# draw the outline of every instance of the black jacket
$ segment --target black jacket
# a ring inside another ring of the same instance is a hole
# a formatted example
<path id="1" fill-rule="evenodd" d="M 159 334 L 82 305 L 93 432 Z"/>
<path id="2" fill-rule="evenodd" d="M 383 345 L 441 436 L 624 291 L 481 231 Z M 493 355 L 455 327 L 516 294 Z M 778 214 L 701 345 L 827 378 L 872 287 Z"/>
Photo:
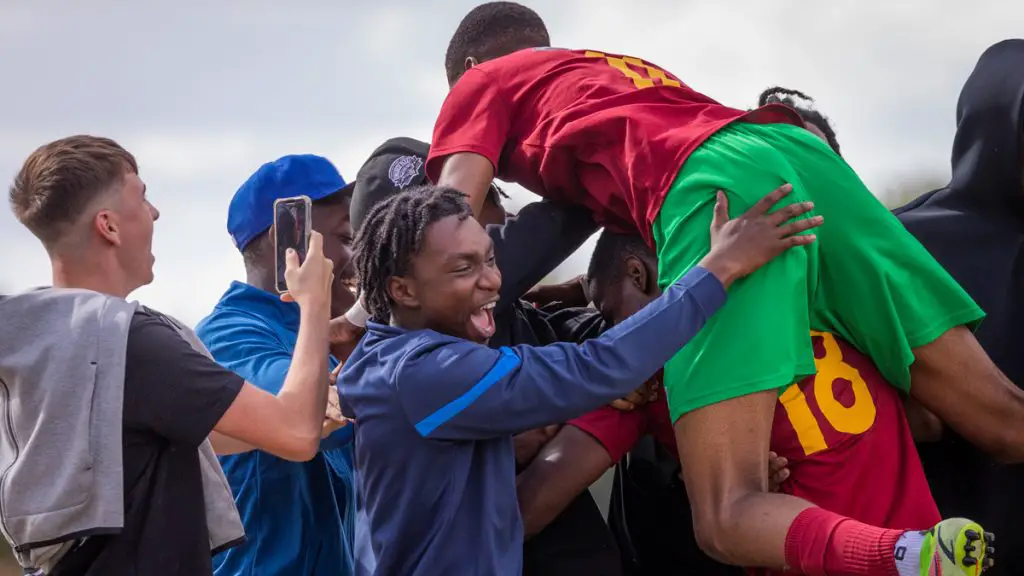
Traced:
<path id="1" fill-rule="evenodd" d="M 582 245 L 585 240 L 598 229 L 588 211 L 582 208 L 565 206 L 548 201 L 530 203 L 516 215 L 508 218 L 503 226 L 489 225 L 487 231 L 494 243 L 496 265 L 502 275 L 502 283 L 494 313 L 496 331 L 488 344 L 492 347 L 520 345 L 544 345 L 565 339 L 560 325 L 552 326 L 549 322 L 549 314 L 520 299 L 522 295 L 547 276 L 556 267 Z M 563 321 L 569 321 L 565 315 L 558 318 L 559 325 Z"/>
<path id="2" fill-rule="evenodd" d="M 979 341 L 997 365 L 1013 382 L 1024 385 L 1024 353 L 1020 350 L 1024 335 L 1024 149 L 1024 40 L 1006 40 L 986 49 L 962 90 L 957 109 L 957 129 L 952 152 L 952 178 L 948 186 L 932 192 L 895 211 L 896 215 L 988 314 L 976 333 Z M 944 517 L 965 516 L 976 520 L 997 534 L 999 553 L 993 574 L 1024 575 L 1024 532 L 1018 528 L 1024 513 L 1024 465 L 1002 466 L 949 430 L 940 442 L 918 446 L 934 496 Z"/>

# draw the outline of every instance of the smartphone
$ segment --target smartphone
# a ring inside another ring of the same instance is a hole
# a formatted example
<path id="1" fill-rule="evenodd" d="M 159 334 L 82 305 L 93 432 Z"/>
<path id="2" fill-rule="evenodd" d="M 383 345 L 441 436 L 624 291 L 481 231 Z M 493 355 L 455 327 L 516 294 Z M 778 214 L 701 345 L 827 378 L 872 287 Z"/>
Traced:
<path id="1" fill-rule="evenodd" d="M 275 200 L 274 206 L 274 233 L 276 264 L 276 288 L 279 293 L 287 292 L 287 286 L 285 278 L 286 262 L 286 252 L 290 247 L 297 252 L 300 264 L 305 260 L 307 254 L 311 227 L 311 199 L 305 195 Z"/>

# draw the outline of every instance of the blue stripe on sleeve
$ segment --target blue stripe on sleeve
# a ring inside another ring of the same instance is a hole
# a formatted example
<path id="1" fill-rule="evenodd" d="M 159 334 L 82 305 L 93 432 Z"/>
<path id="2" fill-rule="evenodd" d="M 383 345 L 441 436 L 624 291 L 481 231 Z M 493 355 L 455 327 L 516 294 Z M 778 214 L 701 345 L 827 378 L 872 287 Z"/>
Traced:
<path id="1" fill-rule="evenodd" d="M 520 364 L 521 360 L 517 353 L 507 347 L 500 347 L 501 356 L 492 368 L 469 390 L 422 420 L 415 426 L 416 430 L 425 437 L 463 411 L 492 386 L 506 376 Z"/>

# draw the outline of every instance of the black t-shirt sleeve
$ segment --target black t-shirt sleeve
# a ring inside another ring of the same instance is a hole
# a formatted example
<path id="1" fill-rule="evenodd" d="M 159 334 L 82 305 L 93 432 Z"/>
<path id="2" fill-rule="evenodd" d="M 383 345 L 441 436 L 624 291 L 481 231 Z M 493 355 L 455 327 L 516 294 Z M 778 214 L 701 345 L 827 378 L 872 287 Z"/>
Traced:
<path id="1" fill-rule="evenodd" d="M 527 205 L 516 215 L 508 218 L 504 225 L 488 225 L 486 229 L 494 244 L 496 263 L 502 275 L 502 283 L 495 315 L 511 307 L 524 293 L 539 282 L 580 247 L 598 228 L 589 211 L 581 207 L 565 205 L 549 201 L 539 201 Z"/>
<path id="2" fill-rule="evenodd" d="M 165 320 L 146 312 L 137 312 L 132 320 L 127 343 L 123 416 L 125 426 L 153 433 L 174 442 L 198 446 L 203 442 L 240 392 L 244 380 L 194 349 Z"/>
<path id="3" fill-rule="evenodd" d="M 556 311 L 547 316 L 547 320 L 559 341 L 582 343 L 587 340 L 597 337 L 609 328 L 608 324 L 604 321 L 599 312 L 589 308 L 565 308 Z"/>

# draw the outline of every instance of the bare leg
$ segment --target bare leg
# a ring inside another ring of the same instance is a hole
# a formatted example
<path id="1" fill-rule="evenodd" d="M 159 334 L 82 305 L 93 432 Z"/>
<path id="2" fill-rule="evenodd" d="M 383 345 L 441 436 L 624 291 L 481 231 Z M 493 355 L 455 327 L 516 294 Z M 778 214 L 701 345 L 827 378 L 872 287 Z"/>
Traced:
<path id="1" fill-rule="evenodd" d="M 768 493 L 768 478 L 764 471 L 768 468 L 769 441 L 777 397 L 776 392 L 769 391 L 744 396 L 702 408 L 681 417 L 674 425 L 687 492 L 693 510 L 696 536 L 699 546 L 716 560 L 739 566 L 783 569 L 786 565 L 785 548 L 787 533 L 794 519 L 813 504 L 795 497 Z"/>
<path id="2" fill-rule="evenodd" d="M 932 343 L 914 349 L 915 361 L 911 368 L 911 396 L 923 406 L 971 442 L 994 457 L 1009 463 L 1024 462 L 1024 393 L 997 368 L 968 329 L 964 327 L 957 327 L 946 332 Z"/>

